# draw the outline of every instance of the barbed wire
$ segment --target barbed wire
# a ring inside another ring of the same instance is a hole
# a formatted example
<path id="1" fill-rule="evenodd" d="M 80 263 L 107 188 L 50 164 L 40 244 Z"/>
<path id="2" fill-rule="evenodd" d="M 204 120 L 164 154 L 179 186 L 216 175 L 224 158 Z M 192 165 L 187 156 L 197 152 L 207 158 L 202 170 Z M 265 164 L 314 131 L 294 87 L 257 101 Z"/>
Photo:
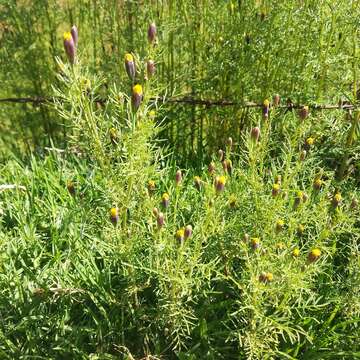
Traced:
<path id="1" fill-rule="evenodd" d="M 235 106 L 241 108 L 261 108 L 265 106 L 261 103 L 253 102 L 249 101 L 245 102 L 240 102 L 222 99 L 218 100 L 200 99 L 192 97 L 167 97 L 157 97 L 151 98 L 150 101 L 168 103 L 194 105 L 201 105 L 206 107 L 223 106 Z M 61 101 L 63 99 L 52 97 L 43 97 L 20 97 L 0 98 L 0 103 L 19 104 L 23 104 L 30 103 L 36 106 L 50 104 Z M 320 110 L 352 110 L 359 109 L 359 106 L 346 102 L 340 102 L 337 104 L 308 104 L 309 109 Z M 295 109 L 301 109 L 306 104 L 296 104 L 291 102 L 291 100 L 287 100 L 286 104 L 271 105 L 274 107 L 288 109 L 288 110 Z M 106 99 L 95 98 L 92 100 L 96 103 L 102 104 L 106 103 Z"/>

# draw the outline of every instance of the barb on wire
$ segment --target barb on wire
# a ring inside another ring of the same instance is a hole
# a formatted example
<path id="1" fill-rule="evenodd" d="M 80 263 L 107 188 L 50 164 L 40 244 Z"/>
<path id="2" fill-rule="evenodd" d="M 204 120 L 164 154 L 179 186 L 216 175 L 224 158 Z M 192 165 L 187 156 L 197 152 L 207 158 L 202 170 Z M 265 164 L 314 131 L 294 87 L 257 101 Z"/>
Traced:
<path id="1" fill-rule="evenodd" d="M 159 96 L 161 97 L 150 98 L 151 101 L 158 101 L 166 103 L 196 105 L 200 105 L 208 107 L 219 106 L 236 106 L 242 108 L 259 108 L 263 107 L 263 103 L 249 102 L 239 102 L 222 99 L 218 100 L 202 99 L 191 97 L 170 97 L 168 98 Z M 0 98 L 0 103 L 30 103 L 36 106 L 50 104 L 54 103 L 56 101 L 61 101 L 62 99 L 50 97 L 40 97 L 5 98 Z M 360 107 L 347 102 L 340 102 L 337 104 L 312 104 L 308 105 L 310 109 L 319 110 L 353 110 Z M 289 102 L 286 104 L 280 104 L 275 107 L 289 110 L 302 108 L 305 104 L 296 104 Z M 102 104 L 106 103 L 106 99 L 94 98 L 94 102 Z"/>

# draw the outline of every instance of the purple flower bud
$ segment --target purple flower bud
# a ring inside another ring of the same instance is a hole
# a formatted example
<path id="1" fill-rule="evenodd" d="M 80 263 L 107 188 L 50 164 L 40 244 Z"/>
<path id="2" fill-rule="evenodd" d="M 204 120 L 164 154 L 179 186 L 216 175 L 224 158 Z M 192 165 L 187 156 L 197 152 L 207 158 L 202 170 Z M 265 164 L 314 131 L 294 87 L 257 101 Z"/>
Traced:
<path id="1" fill-rule="evenodd" d="M 195 176 L 194 179 L 194 183 L 195 187 L 199 192 L 201 189 L 202 183 L 200 178 L 199 176 Z"/>
<path id="2" fill-rule="evenodd" d="M 306 157 L 307 152 L 305 151 L 307 150 L 302 150 L 300 154 L 300 161 L 304 161 Z"/>
<path id="3" fill-rule="evenodd" d="M 71 29 L 71 33 L 74 43 L 75 47 L 77 47 L 78 43 L 78 30 L 76 26 L 74 24 Z"/>
<path id="4" fill-rule="evenodd" d="M 299 111 L 299 117 L 301 120 L 305 120 L 308 117 L 309 113 L 309 107 L 307 106 L 303 106 Z"/>
<path id="5" fill-rule="evenodd" d="M 160 212 L 157 217 L 157 225 L 160 230 L 164 225 L 164 214 L 161 212 Z"/>
<path id="6" fill-rule="evenodd" d="M 187 239 L 191 237 L 192 235 L 192 227 L 191 225 L 187 225 L 185 228 L 184 235 L 185 239 Z"/>
<path id="7" fill-rule="evenodd" d="M 149 43 L 153 43 L 155 41 L 156 37 L 156 35 L 157 31 L 156 26 L 154 22 L 150 24 L 148 30 L 148 39 Z"/>
<path id="8" fill-rule="evenodd" d="M 251 137 L 251 138 L 254 142 L 258 142 L 260 135 L 260 128 L 258 127 L 254 127 L 253 129 L 252 127 L 251 134 L 250 133 Z"/>
<path id="9" fill-rule="evenodd" d="M 176 185 L 180 185 L 180 184 L 182 181 L 182 175 L 181 170 L 177 170 L 177 171 L 175 175 L 175 181 Z"/>
<path id="10" fill-rule="evenodd" d="M 125 56 L 125 68 L 128 75 L 131 80 L 134 81 L 136 73 L 135 63 L 132 55 L 128 53 Z"/>
<path id="11" fill-rule="evenodd" d="M 227 145 L 231 151 L 233 144 L 233 140 L 230 136 L 227 140 Z"/>
<path id="12" fill-rule="evenodd" d="M 148 60 L 147 63 L 147 72 L 148 78 L 151 78 L 154 74 L 156 70 L 155 66 L 155 62 L 152 60 Z"/>
<path id="13" fill-rule="evenodd" d="M 273 99 L 273 103 L 275 107 L 279 105 L 280 103 L 280 97 L 277 93 L 276 95 L 274 95 Z"/>
<path id="14" fill-rule="evenodd" d="M 219 160 L 222 161 L 224 160 L 224 151 L 221 149 L 218 150 Z"/>
<path id="15" fill-rule="evenodd" d="M 75 60 L 76 53 L 76 49 L 73 38 L 70 32 L 66 32 L 63 37 L 64 39 L 64 48 L 67 56 L 71 64 L 74 64 Z"/>
<path id="16" fill-rule="evenodd" d="M 208 166 L 208 171 L 210 175 L 213 175 L 215 172 L 215 165 L 212 161 Z"/>
<path id="17" fill-rule="evenodd" d="M 358 207 L 358 200 L 355 198 L 353 198 L 350 205 L 350 208 L 354 210 L 355 209 Z"/>

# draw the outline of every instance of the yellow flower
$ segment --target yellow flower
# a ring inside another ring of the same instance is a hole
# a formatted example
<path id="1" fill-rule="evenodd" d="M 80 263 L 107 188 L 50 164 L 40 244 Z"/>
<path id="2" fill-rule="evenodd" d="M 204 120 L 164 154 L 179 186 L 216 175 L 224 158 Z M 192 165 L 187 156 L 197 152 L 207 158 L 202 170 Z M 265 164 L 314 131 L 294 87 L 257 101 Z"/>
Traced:
<path id="1" fill-rule="evenodd" d="M 306 144 L 311 146 L 312 145 L 314 144 L 315 139 L 311 137 L 310 137 L 306 139 Z"/>
<path id="2" fill-rule="evenodd" d="M 156 186 L 155 181 L 151 180 L 149 180 L 148 183 L 148 190 L 151 191 L 155 190 Z"/>
<path id="3" fill-rule="evenodd" d="M 72 36 L 70 32 L 65 32 L 63 35 L 63 37 L 64 41 L 68 41 L 72 40 Z"/>
<path id="4" fill-rule="evenodd" d="M 149 117 L 152 119 L 154 119 L 156 115 L 156 114 L 155 110 L 151 110 L 150 112 L 149 110 Z"/>
<path id="5" fill-rule="evenodd" d="M 272 196 L 274 197 L 278 195 L 280 191 L 280 185 L 279 183 L 275 183 L 274 185 L 273 183 L 272 192 Z"/>
<path id="6" fill-rule="evenodd" d="M 321 187 L 323 182 L 322 181 L 320 178 L 316 178 L 318 179 L 315 179 L 313 185 L 314 189 L 319 190 Z"/>
<path id="7" fill-rule="evenodd" d="M 267 99 L 266 98 L 263 102 L 263 106 L 265 107 L 269 107 L 270 105 L 270 101 Z"/>
<path id="8" fill-rule="evenodd" d="M 294 257 L 298 257 L 300 255 L 300 251 L 299 248 L 295 248 L 292 252 L 292 254 Z"/>
<path id="9" fill-rule="evenodd" d="M 285 223 L 284 222 L 282 219 L 278 219 L 280 220 L 277 220 L 276 224 L 276 228 L 279 230 L 281 230 L 284 226 Z"/>
<path id="10" fill-rule="evenodd" d="M 299 224 L 297 228 L 297 231 L 298 235 L 302 235 L 304 231 L 304 225 L 300 224 Z"/>
<path id="11" fill-rule="evenodd" d="M 320 256 L 321 254 L 321 250 L 319 248 L 315 248 L 311 250 L 308 257 L 309 261 L 312 262 L 316 261 Z"/>
<path id="12" fill-rule="evenodd" d="M 143 92 L 142 87 L 140 84 L 138 84 L 134 86 L 133 89 L 133 93 L 138 95 L 142 95 Z"/>
<path id="13" fill-rule="evenodd" d="M 165 201 L 169 200 L 169 194 L 168 193 L 164 193 L 162 196 L 162 200 Z"/>
<path id="14" fill-rule="evenodd" d="M 134 60 L 132 55 L 130 53 L 126 53 L 125 56 L 125 61 L 130 62 L 132 62 Z"/>
<path id="15" fill-rule="evenodd" d="M 271 272 L 267 272 L 266 275 L 266 280 L 270 282 L 271 281 L 273 280 L 273 274 Z"/>
<path id="16" fill-rule="evenodd" d="M 111 218 L 112 217 L 116 217 L 118 214 L 118 209 L 114 207 L 110 209 Z"/>
<path id="17" fill-rule="evenodd" d="M 254 250 L 258 248 L 260 245 L 260 239 L 258 238 L 252 238 L 251 241 L 251 245 Z"/>
<path id="18" fill-rule="evenodd" d="M 185 229 L 184 228 L 180 228 L 182 229 L 177 230 L 176 235 L 175 235 L 177 240 L 181 242 L 184 240 L 185 233 Z"/>

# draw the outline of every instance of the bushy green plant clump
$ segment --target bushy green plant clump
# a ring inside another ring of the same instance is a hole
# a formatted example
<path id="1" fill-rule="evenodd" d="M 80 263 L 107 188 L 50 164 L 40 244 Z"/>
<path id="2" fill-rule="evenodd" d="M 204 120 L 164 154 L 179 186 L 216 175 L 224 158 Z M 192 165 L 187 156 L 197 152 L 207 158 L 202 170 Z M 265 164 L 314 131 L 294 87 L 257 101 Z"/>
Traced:
<path id="1" fill-rule="evenodd" d="M 3 358 L 28 358 L 131 359 L 147 357 L 169 359 L 278 359 L 357 358 L 360 351 L 358 343 L 360 307 L 358 194 L 354 179 L 336 181 L 336 172 L 323 161 L 321 134 L 331 127 L 331 117 L 322 119 L 315 113 L 282 112 L 264 101 L 263 115 L 254 112 L 238 140 L 228 139 L 219 153 L 214 154 L 211 162 L 198 171 L 179 169 L 162 154 L 155 140 L 162 117 L 162 105 L 151 100 L 162 90 L 146 73 L 143 64 L 148 58 L 158 56 L 151 45 L 144 57 L 134 56 L 137 72 L 119 85 L 110 78 L 99 79 L 77 58 L 73 66 L 58 61 L 58 83 L 54 88 L 57 116 L 62 118 L 70 140 L 66 152 L 51 146 L 42 158 L 32 157 L 24 163 L 11 159 L 1 170 L 1 183 L 18 185 L 1 187 L 1 236 L 0 311 L 2 318 L 0 351 Z M 101 90 L 104 83 L 108 84 L 106 102 L 102 101 Z"/>
<path id="2" fill-rule="evenodd" d="M 125 51 L 135 51 L 143 57 L 147 50 L 146 33 L 149 19 L 154 20 L 159 27 L 157 73 L 158 81 L 170 94 L 200 98 L 233 100 L 241 103 L 248 100 L 260 102 L 279 93 L 284 105 L 289 98 L 292 102 L 308 104 L 315 102 L 337 104 L 340 99 L 353 103 L 359 101 L 359 23 L 360 8 L 357 0 L 311 1 L 266 1 L 262 0 L 232 1 L 227 0 L 177 1 L 171 0 L 141 3 L 134 1 L 95 1 L 83 0 L 74 2 L 50 0 L 24 1 L 2 0 L 0 16 L 0 97 L 17 96 L 49 96 L 55 80 L 55 57 L 63 54 L 61 34 L 70 24 L 77 24 L 82 43 L 89 45 L 83 50 L 91 70 L 121 83 L 127 75 L 119 70 L 119 60 Z M 178 160 L 191 163 L 200 157 L 206 158 L 220 146 L 229 135 L 240 133 L 250 122 L 249 112 L 236 107 L 214 108 L 175 105 L 167 108 L 166 126 L 161 130 L 170 143 L 176 147 Z M 5 153 L 10 143 L 16 150 L 37 149 L 49 144 L 51 138 L 58 143 L 66 142 L 66 133 L 51 108 L 28 105 L 2 107 L 0 145 Z"/>

